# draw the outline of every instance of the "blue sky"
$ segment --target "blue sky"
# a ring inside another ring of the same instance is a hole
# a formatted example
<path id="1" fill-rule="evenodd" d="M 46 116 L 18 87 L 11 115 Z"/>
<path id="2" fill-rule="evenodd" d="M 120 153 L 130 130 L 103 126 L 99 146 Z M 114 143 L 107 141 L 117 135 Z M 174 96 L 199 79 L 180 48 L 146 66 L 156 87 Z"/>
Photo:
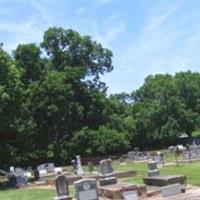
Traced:
<path id="1" fill-rule="evenodd" d="M 104 46 L 112 50 L 114 56 L 113 59 L 114 71 L 103 76 L 102 80 L 106 82 L 109 88 L 108 93 L 130 92 L 137 89 L 143 84 L 145 77 L 151 74 L 164 73 L 168 73 L 173 74 L 177 72 L 189 70 L 194 71 L 199 71 L 200 67 L 200 1 L 196 0 L 176 0 L 153 0 L 155 1 L 147 0 L 90 0 L 31 0 L 0 0 L 0 42 L 4 42 L 4 48 L 9 52 L 16 48 L 17 44 L 34 42 L 39 44 L 42 40 L 43 33 L 49 26 L 61 26 L 65 28 L 72 28 L 84 35 L 91 35 L 93 39 L 99 42 Z"/>

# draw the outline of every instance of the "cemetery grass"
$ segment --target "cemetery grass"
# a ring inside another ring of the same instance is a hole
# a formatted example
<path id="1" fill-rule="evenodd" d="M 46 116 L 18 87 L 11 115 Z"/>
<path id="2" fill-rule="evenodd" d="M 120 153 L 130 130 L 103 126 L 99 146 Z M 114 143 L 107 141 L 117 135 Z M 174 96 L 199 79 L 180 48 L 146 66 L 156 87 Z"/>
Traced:
<path id="1" fill-rule="evenodd" d="M 52 200 L 55 196 L 55 192 L 54 190 L 46 189 L 44 190 L 40 189 L 12 189 L 8 190 L 0 191 L 0 199 L 9 200 Z"/>
<path id="2" fill-rule="evenodd" d="M 9 200 L 52 200 L 56 196 L 56 192 L 55 189 L 8 189 L 10 190 L 5 190 L 1 191 L 0 189 L 0 199 Z M 75 191 L 73 187 L 71 185 L 70 188 L 70 196 L 74 198 L 75 198 Z"/>
<path id="3" fill-rule="evenodd" d="M 191 184 L 193 185 L 200 186 L 200 162 L 197 162 L 193 163 L 179 164 L 177 167 L 176 165 L 170 166 L 166 166 L 163 168 L 159 168 L 160 174 L 163 175 L 185 175 L 187 178 L 187 184 Z M 134 177 L 128 178 L 124 178 L 123 181 L 131 183 L 134 183 L 143 184 L 143 177 L 147 176 L 147 163 L 144 163 L 136 164 L 130 161 L 127 161 L 127 165 L 120 165 L 116 163 L 114 165 L 115 170 L 118 171 L 135 170 L 137 171 L 137 175 Z"/>

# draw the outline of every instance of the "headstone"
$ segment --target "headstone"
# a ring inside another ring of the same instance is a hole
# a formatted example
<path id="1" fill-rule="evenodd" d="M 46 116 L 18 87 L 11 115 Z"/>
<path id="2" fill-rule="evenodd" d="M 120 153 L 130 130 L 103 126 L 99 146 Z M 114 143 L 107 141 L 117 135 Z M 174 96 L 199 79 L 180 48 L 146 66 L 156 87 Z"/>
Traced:
<path id="1" fill-rule="evenodd" d="M 164 154 L 161 152 L 157 152 L 157 153 L 154 159 L 157 163 L 158 164 L 164 164 Z"/>
<path id="2" fill-rule="evenodd" d="M 40 177 L 43 176 L 47 175 L 47 169 L 40 169 L 39 171 Z"/>
<path id="3" fill-rule="evenodd" d="M 62 175 L 58 175 L 56 178 L 55 183 L 56 183 L 56 187 L 57 197 L 55 197 L 55 200 L 72 200 L 72 199 L 69 195 L 69 189 L 68 182 L 66 176 Z"/>
<path id="4" fill-rule="evenodd" d="M 148 176 L 150 177 L 154 176 L 158 176 L 159 174 L 159 172 L 157 168 L 157 164 L 156 161 L 150 161 L 152 162 L 148 162 Z"/>
<path id="5" fill-rule="evenodd" d="M 25 175 L 27 178 L 31 178 L 32 177 L 32 173 L 28 171 L 25 171 Z"/>
<path id="6" fill-rule="evenodd" d="M 13 173 L 15 172 L 15 170 L 14 166 L 10 166 L 10 172 Z"/>
<path id="7" fill-rule="evenodd" d="M 83 180 L 76 181 L 74 184 L 76 192 L 76 196 L 77 200 L 97 200 L 99 199 L 98 194 L 97 184 L 96 179 L 81 179 Z"/>
<path id="8" fill-rule="evenodd" d="M 62 174 L 62 167 L 55 167 L 54 170 L 55 173 L 57 173 L 61 172 Z"/>
<path id="9" fill-rule="evenodd" d="M 35 169 L 34 172 L 34 178 L 37 182 L 40 178 L 40 174 L 38 169 Z"/>
<path id="10" fill-rule="evenodd" d="M 21 168 L 17 167 L 19 168 L 15 168 L 15 173 L 18 175 L 25 176 L 25 171 Z"/>
<path id="11" fill-rule="evenodd" d="M 120 157 L 119 159 L 120 165 L 126 165 L 126 163 L 124 157 Z"/>
<path id="12" fill-rule="evenodd" d="M 94 169 L 93 164 L 90 160 L 88 163 L 88 169 L 89 173 L 92 173 Z"/>
<path id="13" fill-rule="evenodd" d="M 114 173 L 112 166 L 112 160 L 110 159 L 103 159 L 105 160 L 101 160 L 100 163 L 100 185 L 102 186 L 106 185 L 113 184 L 117 183 L 117 179 Z"/>
<path id="14" fill-rule="evenodd" d="M 179 184 L 174 184 L 170 185 L 167 186 L 163 187 L 162 188 L 162 196 L 164 197 L 168 197 L 173 195 L 177 195 L 181 193 L 181 185 Z"/>
<path id="15" fill-rule="evenodd" d="M 17 187 L 26 186 L 28 183 L 27 178 L 25 176 L 14 174 L 16 173 L 12 173 L 8 175 L 9 185 L 13 187 Z"/>
<path id="16" fill-rule="evenodd" d="M 80 156 L 78 155 L 76 156 L 77 162 L 77 175 L 81 177 L 82 177 L 84 173 L 82 169 L 81 160 Z"/>
<path id="17" fill-rule="evenodd" d="M 47 164 L 46 168 L 48 172 L 54 172 L 55 168 L 55 167 L 54 163 L 47 163 Z"/>
<path id="18" fill-rule="evenodd" d="M 71 162 L 73 169 L 73 170 L 76 175 L 77 171 L 77 165 L 76 160 L 72 160 Z"/>
<path id="19" fill-rule="evenodd" d="M 174 153 L 175 147 L 176 146 L 169 146 L 168 149 L 170 153 Z"/>
<path id="20" fill-rule="evenodd" d="M 136 152 L 135 151 L 132 151 L 128 152 L 128 157 L 130 160 L 134 160 L 136 155 Z"/>
<path id="21" fill-rule="evenodd" d="M 126 200 L 138 200 L 138 195 L 136 191 L 130 191 L 122 193 L 123 199 Z"/>
<path id="22" fill-rule="evenodd" d="M 46 169 L 46 165 L 45 164 L 41 164 L 37 166 L 37 169 L 40 170 Z"/>

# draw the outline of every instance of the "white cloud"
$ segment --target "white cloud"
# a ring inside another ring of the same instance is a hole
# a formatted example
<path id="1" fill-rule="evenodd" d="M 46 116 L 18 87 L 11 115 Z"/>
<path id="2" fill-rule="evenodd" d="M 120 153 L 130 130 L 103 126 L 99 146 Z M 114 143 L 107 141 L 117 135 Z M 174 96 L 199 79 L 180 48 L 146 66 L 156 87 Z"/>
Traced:
<path id="1" fill-rule="evenodd" d="M 145 28 L 147 32 L 155 30 L 155 29 L 160 27 L 170 16 L 171 15 L 178 9 L 177 5 L 176 7 L 173 7 L 163 13 L 162 13 L 159 15 L 158 15 L 151 17 L 150 21 L 146 28 Z"/>
<path id="2" fill-rule="evenodd" d="M 166 73 L 174 74 L 180 71 L 185 71 L 189 69 L 193 70 L 197 70 L 199 61 L 200 51 L 199 47 L 200 45 L 200 24 L 195 15 L 182 15 L 182 17 L 174 19 L 174 18 L 180 10 L 178 6 L 170 8 L 164 12 L 152 13 L 152 14 L 146 26 L 142 28 L 142 30 L 136 34 L 133 34 L 129 41 L 122 47 L 123 51 L 120 51 L 120 59 L 117 59 L 115 70 L 111 75 L 106 75 L 104 79 L 110 85 L 116 85 L 109 88 L 109 93 L 124 91 L 130 92 L 142 85 L 145 77 L 151 74 Z M 189 24 L 193 25 L 188 29 L 186 28 Z"/>
<path id="3" fill-rule="evenodd" d="M 24 18 L 19 21 L 17 21 L 14 19 L 10 20 L 8 16 L 9 16 L 9 11 L 6 16 L 5 18 L 5 15 L 2 22 L 0 25 L 0 30 L 2 34 L 8 33 L 12 35 L 12 38 L 5 40 L 4 48 L 9 52 L 16 48 L 18 44 L 27 43 L 37 43 L 41 42 L 42 38 L 42 34 L 45 29 L 51 24 L 51 17 L 42 5 L 38 4 L 37 2 L 33 1 L 31 4 L 32 8 L 36 9 L 34 10 L 33 10 L 35 14 L 29 16 L 25 16 Z M 7 37 L 3 34 L 3 38 Z M 20 13 L 14 13 L 17 15 Z"/>

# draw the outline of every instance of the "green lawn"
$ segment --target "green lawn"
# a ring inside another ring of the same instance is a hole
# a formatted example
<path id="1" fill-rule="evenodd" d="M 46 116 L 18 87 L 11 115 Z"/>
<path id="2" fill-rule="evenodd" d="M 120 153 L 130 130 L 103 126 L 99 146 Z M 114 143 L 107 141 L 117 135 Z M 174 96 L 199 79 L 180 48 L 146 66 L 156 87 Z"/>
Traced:
<path id="1" fill-rule="evenodd" d="M 47 189 L 44 190 L 40 189 L 12 189 L 14 190 L 8 189 L 10 190 L 4 190 L 0 191 L 0 200 L 49 200 L 53 200 L 55 196 L 55 190 Z M 187 183 L 195 185 L 200 186 L 200 162 L 196 163 L 194 163 L 180 164 L 178 167 L 174 166 L 169 166 L 162 168 L 158 169 L 160 170 L 160 174 L 171 175 L 186 175 L 187 177 Z M 114 170 L 117 171 L 137 170 L 137 176 L 135 177 L 125 178 L 122 180 L 128 182 L 133 183 L 143 183 L 142 177 L 143 178 L 147 173 L 147 163 L 145 163 L 135 164 L 134 162 L 126 160 L 127 164 L 128 165 L 119 165 L 119 161 L 114 161 L 113 164 Z M 166 157 L 166 161 L 170 162 L 174 161 L 174 159 L 172 155 L 168 154 Z M 73 197 L 75 196 L 73 187 L 70 187 L 70 193 Z"/>
<path id="2" fill-rule="evenodd" d="M 14 189 L 12 190 L 0 191 L 0 199 L 3 200 L 53 200 L 55 196 L 55 192 L 54 190 L 50 190 L 32 189 Z"/>
<path id="3" fill-rule="evenodd" d="M 200 162 L 196 162 L 198 163 L 193 163 L 181 164 L 180 163 L 178 167 L 176 166 L 169 166 L 162 168 L 159 169 L 161 175 L 186 175 L 187 179 L 187 183 L 195 185 L 200 186 Z M 146 163 L 138 164 L 130 163 L 132 162 L 128 161 L 127 165 L 123 166 L 124 165 L 120 166 L 116 163 L 114 165 L 115 170 L 137 170 L 137 175 L 136 177 L 126 178 L 124 180 L 131 183 L 143 183 L 143 182 L 142 178 L 146 176 L 147 174 L 147 165 Z"/>

